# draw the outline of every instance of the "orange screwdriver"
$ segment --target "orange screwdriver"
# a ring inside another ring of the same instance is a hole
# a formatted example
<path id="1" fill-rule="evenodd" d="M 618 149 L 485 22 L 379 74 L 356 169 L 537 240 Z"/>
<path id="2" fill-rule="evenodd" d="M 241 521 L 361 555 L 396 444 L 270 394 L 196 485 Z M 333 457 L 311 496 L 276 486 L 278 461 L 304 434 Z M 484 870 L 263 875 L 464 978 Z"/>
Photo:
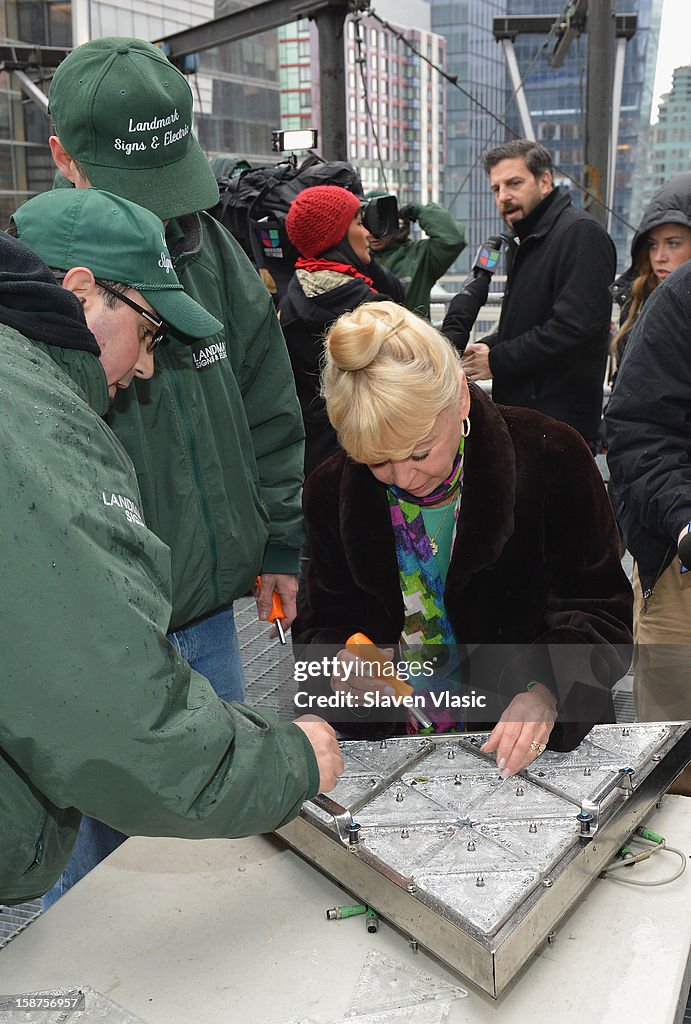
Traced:
<path id="1" fill-rule="evenodd" d="M 363 660 L 372 660 L 382 667 L 389 661 L 370 639 L 364 633 L 358 632 L 351 635 L 346 642 L 346 649 L 351 650 L 359 656 L 363 655 L 361 648 L 367 648 L 366 653 L 368 657 Z M 395 694 L 402 697 L 408 697 L 414 694 L 414 688 L 396 676 L 392 677 L 387 675 L 384 680 L 393 689 Z M 406 707 L 423 729 L 433 730 L 434 724 L 424 711 L 414 706 Z"/>
<path id="2" fill-rule="evenodd" d="M 286 644 L 286 638 L 282 623 L 285 618 L 285 613 L 283 607 L 281 597 L 275 588 L 272 594 L 272 606 L 267 620 L 276 626 L 280 642 L 284 645 Z M 261 577 L 257 576 L 256 582 L 260 595 L 262 590 Z"/>

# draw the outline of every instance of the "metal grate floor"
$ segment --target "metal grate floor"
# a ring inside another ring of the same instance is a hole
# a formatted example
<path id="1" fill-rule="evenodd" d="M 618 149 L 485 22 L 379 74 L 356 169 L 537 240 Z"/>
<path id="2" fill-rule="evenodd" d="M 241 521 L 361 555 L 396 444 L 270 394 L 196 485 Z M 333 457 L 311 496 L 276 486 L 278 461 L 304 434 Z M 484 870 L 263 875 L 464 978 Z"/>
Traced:
<path id="1" fill-rule="evenodd" d="M 17 934 L 30 924 L 41 912 L 41 900 L 37 900 L 11 907 L 0 906 L 0 949 L 5 945 Z"/>
<path id="2" fill-rule="evenodd" d="M 289 640 L 285 646 L 277 639 L 269 639 L 270 624 L 257 620 L 254 598 L 243 598 L 234 603 L 234 614 L 246 680 L 246 703 L 251 706 L 272 710 L 286 718 L 296 717 L 293 699 L 297 686 L 293 678 L 292 646 Z"/>

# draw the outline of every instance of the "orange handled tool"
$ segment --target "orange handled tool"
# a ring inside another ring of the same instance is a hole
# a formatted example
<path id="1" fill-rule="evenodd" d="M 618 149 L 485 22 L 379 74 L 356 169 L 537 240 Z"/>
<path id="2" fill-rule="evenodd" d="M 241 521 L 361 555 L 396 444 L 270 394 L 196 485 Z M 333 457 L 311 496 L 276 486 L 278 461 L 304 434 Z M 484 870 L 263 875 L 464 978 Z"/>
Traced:
<path id="1" fill-rule="evenodd" d="M 280 642 L 285 645 L 286 641 L 285 632 L 283 628 L 282 622 L 285 618 L 285 614 L 279 593 L 274 589 L 272 596 L 272 606 L 267 620 L 276 625 Z M 256 581 L 260 594 L 262 588 L 260 576 L 258 576 Z"/>
<path id="2" fill-rule="evenodd" d="M 349 637 L 346 643 L 346 648 L 365 660 L 375 662 L 382 667 L 387 664 L 388 660 L 370 639 L 364 633 L 358 632 Z M 414 694 L 414 688 L 404 681 L 395 676 L 386 675 L 385 680 L 387 685 L 391 687 L 396 695 L 403 697 L 408 697 Z M 412 705 L 407 709 L 424 729 L 433 729 L 433 721 L 420 709 Z"/>

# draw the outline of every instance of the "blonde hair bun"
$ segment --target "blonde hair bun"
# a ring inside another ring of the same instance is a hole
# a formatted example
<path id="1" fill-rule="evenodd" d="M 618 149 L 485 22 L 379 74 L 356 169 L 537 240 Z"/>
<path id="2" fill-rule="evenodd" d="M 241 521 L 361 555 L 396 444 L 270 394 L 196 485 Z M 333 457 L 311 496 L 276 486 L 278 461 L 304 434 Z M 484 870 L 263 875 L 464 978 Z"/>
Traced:
<path id="1" fill-rule="evenodd" d="M 427 321 L 390 300 L 362 304 L 356 310 L 342 315 L 332 326 L 326 336 L 321 389 L 329 417 L 342 446 L 355 461 L 372 464 L 390 459 L 407 459 L 420 441 L 430 434 L 440 413 L 452 407 L 460 407 L 465 382 L 458 351 Z"/>
<path id="2" fill-rule="evenodd" d="M 377 359 L 384 344 L 394 334 L 405 327 L 405 320 L 401 314 L 402 308 L 391 302 L 364 303 L 353 312 L 342 315 L 332 327 L 327 336 L 327 348 L 334 365 L 338 369 L 345 372 L 354 372 L 368 367 Z"/>

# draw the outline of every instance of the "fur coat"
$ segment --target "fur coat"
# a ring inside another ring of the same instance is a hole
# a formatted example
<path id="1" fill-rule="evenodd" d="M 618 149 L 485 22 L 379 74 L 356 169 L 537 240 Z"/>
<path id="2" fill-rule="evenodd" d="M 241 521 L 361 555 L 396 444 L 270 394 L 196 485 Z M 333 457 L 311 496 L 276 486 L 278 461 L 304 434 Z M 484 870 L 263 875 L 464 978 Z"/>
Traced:
<path id="1" fill-rule="evenodd" d="M 549 686 L 558 698 L 558 719 L 549 742 L 552 749 L 573 749 L 596 722 L 614 721 L 611 688 L 626 672 L 630 658 L 632 593 L 620 563 L 618 534 L 605 488 L 591 453 L 574 429 L 529 410 L 495 405 L 471 383 L 471 431 L 466 441 L 464 486 L 457 531 L 445 585 L 444 603 L 462 655 L 464 688 L 487 693 L 491 710 L 486 722 L 467 725 L 474 730 L 493 725 L 510 700 L 534 680 Z M 333 654 L 353 632 L 362 631 L 380 647 L 396 645 L 403 627 L 404 611 L 386 491 L 367 468 L 340 453 L 317 468 L 306 483 L 303 503 L 311 551 L 305 599 L 292 630 L 299 657 L 314 657 L 314 645 L 329 645 Z M 334 718 L 340 726 L 354 724 L 349 710 L 341 711 Z M 328 691 L 328 679 L 312 685 Z"/>

